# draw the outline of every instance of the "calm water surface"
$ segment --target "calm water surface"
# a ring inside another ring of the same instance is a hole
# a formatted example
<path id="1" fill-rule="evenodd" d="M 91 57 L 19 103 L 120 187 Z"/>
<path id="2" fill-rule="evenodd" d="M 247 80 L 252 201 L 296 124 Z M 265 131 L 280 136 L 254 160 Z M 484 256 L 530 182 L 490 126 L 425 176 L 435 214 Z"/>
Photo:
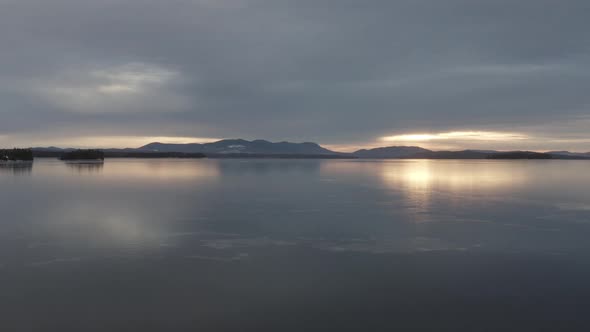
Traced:
<path id="1" fill-rule="evenodd" d="M 590 331 L 590 161 L 432 161 L 286 160 L 107 160 L 104 165 L 68 165 L 56 160 L 38 160 L 32 168 L 0 167 L 0 331 L 514 331 Z"/>

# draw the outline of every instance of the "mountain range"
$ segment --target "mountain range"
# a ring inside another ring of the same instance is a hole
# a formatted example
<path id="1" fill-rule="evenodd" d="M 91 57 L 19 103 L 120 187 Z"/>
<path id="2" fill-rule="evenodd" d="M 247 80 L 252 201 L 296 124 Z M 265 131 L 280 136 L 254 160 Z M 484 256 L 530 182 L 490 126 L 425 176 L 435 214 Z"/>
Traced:
<path id="1" fill-rule="evenodd" d="M 140 151 L 153 152 L 170 152 L 224 154 L 298 154 L 329 155 L 338 153 L 324 148 L 317 144 L 309 142 L 301 143 L 282 142 L 274 143 L 264 140 L 259 140 L 249 141 L 241 139 L 228 139 L 215 142 L 201 144 L 197 143 L 181 144 L 151 143 L 137 149 Z"/>
<path id="2" fill-rule="evenodd" d="M 102 149 L 107 156 L 121 156 L 127 154 L 135 156 L 139 154 L 155 154 L 163 156 L 173 156 L 202 154 L 213 158 L 246 157 L 321 158 L 352 158 L 375 159 L 590 159 L 590 153 L 578 153 L 566 151 L 554 151 L 543 153 L 524 151 L 467 150 L 455 151 L 435 151 L 415 146 L 394 146 L 369 149 L 363 149 L 350 153 L 332 151 L 312 142 L 299 143 L 285 142 L 271 142 L 264 140 L 225 139 L 215 142 L 202 144 L 198 143 L 178 144 L 154 142 L 137 148 L 115 149 Z M 72 148 L 65 149 L 54 147 L 39 148 L 32 148 L 36 156 L 49 156 L 73 150 Z"/>

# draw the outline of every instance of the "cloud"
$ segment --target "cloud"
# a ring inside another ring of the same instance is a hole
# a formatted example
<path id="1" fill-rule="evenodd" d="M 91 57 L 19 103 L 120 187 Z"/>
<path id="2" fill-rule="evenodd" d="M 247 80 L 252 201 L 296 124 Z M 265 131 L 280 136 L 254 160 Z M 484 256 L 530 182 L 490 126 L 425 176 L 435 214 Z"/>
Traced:
<path id="1" fill-rule="evenodd" d="M 455 131 L 453 132 L 449 132 L 429 134 L 410 134 L 387 136 L 381 138 L 382 141 L 391 142 L 395 142 L 399 141 L 404 142 L 413 142 L 439 140 L 467 140 L 490 141 L 500 141 L 521 140 L 525 140 L 529 138 L 527 135 L 516 133 L 493 132 L 479 131 Z"/>
<path id="2" fill-rule="evenodd" d="M 586 0 L 519 0 L 445 0 L 366 0 L 362 5 L 348 0 L 172 0 L 168 1 L 118 0 L 83 2 L 72 0 L 11 0 L 0 3 L 0 115 L 0 135 L 22 133 L 64 136 L 64 128 L 83 128 L 95 136 L 237 137 L 320 142 L 333 145 L 373 144 L 377 138 L 402 133 L 494 132 L 521 133 L 537 138 L 585 139 L 587 130 L 574 122 L 589 112 L 590 98 L 586 90 L 590 82 L 587 6 Z M 566 144 L 562 147 L 590 150 L 586 143 Z M 533 138 L 516 143 L 533 148 Z M 23 134 L 22 146 L 30 143 Z M 451 142 L 439 139 L 428 142 Z"/>
<path id="3" fill-rule="evenodd" d="M 170 112 L 184 110 L 189 107 L 187 99 L 183 96 L 170 91 L 170 85 L 180 80 L 180 73 L 157 66 L 143 63 L 130 63 L 118 66 L 88 69 L 84 68 L 67 69 L 56 77 L 35 81 L 34 91 L 48 102 L 65 111 L 85 113 L 112 113 L 155 112 Z"/>

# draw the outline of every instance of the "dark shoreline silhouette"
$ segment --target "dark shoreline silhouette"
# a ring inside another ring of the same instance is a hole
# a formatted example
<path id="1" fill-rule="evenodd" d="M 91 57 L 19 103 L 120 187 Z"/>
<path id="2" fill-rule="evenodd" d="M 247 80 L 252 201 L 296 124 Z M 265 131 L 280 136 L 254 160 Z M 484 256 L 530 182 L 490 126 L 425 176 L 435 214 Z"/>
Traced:
<path id="1" fill-rule="evenodd" d="M 103 158 L 245 158 L 313 159 L 559 159 L 586 160 L 590 159 L 590 153 L 578 153 L 566 151 L 554 151 L 545 153 L 529 151 L 464 150 L 456 151 L 435 151 L 415 146 L 394 146 L 369 149 L 364 149 L 349 153 L 332 151 L 323 147 L 316 143 L 307 142 L 303 143 L 279 142 L 275 143 L 263 140 L 226 139 L 215 142 L 200 144 L 196 143 L 180 144 L 153 143 L 137 148 L 91 150 L 103 152 Z M 49 148 L 32 148 L 32 153 L 34 157 L 62 158 L 63 156 L 80 150 L 68 148 L 47 147 Z M 89 159 L 98 159 L 92 156 L 88 156 Z M 83 156 L 77 159 L 87 159 Z M 66 158 L 72 160 L 71 156 Z"/>
<path id="2" fill-rule="evenodd" d="M 64 161 L 83 160 L 104 160 L 105 156 L 103 151 L 99 150 L 73 150 L 75 151 L 64 152 L 59 158 Z"/>
<path id="3" fill-rule="evenodd" d="M 32 149 L 23 149 L 15 148 L 13 149 L 0 149 L 0 162 L 5 162 L 26 161 L 33 161 L 34 157 Z"/>

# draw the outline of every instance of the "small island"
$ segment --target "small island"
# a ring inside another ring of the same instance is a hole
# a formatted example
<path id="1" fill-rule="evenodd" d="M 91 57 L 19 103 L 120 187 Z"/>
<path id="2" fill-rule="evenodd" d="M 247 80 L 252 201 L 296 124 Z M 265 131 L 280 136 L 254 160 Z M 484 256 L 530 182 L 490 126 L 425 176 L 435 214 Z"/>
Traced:
<path id="1" fill-rule="evenodd" d="M 28 163 L 33 162 L 34 158 L 32 149 L 19 149 L 16 148 L 12 149 L 0 149 L 0 163 L 12 163 L 23 162 Z"/>
<path id="2" fill-rule="evenodd" d="M 104 155 L 103 151 L 99 150 L 75 150 L 68 152 L 64 153 L 60 156 L 60 160 L 65 161 L 72 161 L 93 162 L 104 162 Z"/>

